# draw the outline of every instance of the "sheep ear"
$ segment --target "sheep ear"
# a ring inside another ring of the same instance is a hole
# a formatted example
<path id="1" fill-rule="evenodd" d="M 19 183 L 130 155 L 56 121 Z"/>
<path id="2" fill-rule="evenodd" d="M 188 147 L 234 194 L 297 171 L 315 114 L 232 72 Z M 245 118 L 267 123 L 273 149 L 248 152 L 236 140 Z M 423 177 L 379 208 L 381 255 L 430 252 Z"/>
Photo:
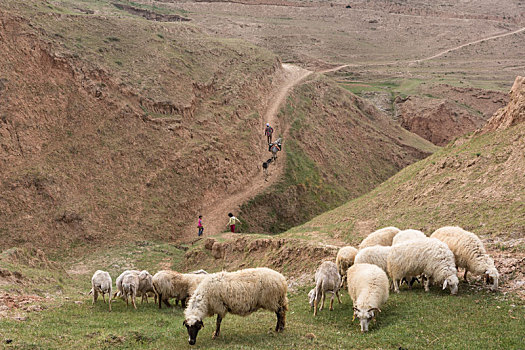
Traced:
<path id="1" fill-rule="evenodd" d="M 201 321 L 199 321 L 199 322 L 201 326 L 201 328 L 204 328 L 204 323 Z"/>
<path id="2" fill-rule="evenodd" d="M 356 307 L 353 307 L 353 310 L 357 312 L 358 311 L 360 310 Z"/>
<path id="3" fill-rule="evenodd" d="M 381 312 L 382 311 L 378 308 L 372 308 L 368 310 L 368 312 L 375 311 Z"/>
<path id="4" fill-rule="evenodd" d="M 443 290 L 446 289 L 447 285 L 448 285 L 448 281 L 446 279 L 443 284 Z"/>
<path id="5" fill-rule="evenodd" d="M 185 319 L 182 324 L 184 324 L 182 325 L 187 327 L 187 323 Z"/>

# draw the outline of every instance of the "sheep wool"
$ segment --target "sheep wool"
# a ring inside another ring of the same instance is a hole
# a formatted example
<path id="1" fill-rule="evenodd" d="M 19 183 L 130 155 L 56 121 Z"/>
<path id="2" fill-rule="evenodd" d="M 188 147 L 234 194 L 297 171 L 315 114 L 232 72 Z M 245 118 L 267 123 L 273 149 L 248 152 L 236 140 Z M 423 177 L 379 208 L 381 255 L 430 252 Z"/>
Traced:
<path id="1" fill-rule="evenodd" d="M 285 314 L 288 309 L 287 284 L 285 277 L 279 273 L 268 268 L 252 268 L 231 272 L 222 272 L 210 275 L 200 283 L 190 299 L 185 312 L 185 320 L 183 324 L 187 327 L 190 345 L 195 344 L 198 332 L 203 326 L 203 319 L 217 314 L 216 329 L 213 335 L 214 338 L 220 335 L 220 326 L 222 319 L 228 313 L 242 316 L 246 316 L 260 309 L 265 309 L 276 313 L 277 319 L 276 332 L 283 331 L 285 326 Z"/>
<path id="2" fill-rule="evenodd" d="M 395 235 L 401 230 L 395 227 L 386 227 L 373 232 L 370 234 L 363 240 L 359 246 L 359 249 L 362 249 L 368 247 L 377 245 L 388 246 L 392 245 L 392 240 Z"/>
<path id="3" fill-rule="evenodd" d="M 422 231 L 411 229 L 407 229 L 409 230 L 403 230 L 397 233 L 394 237 L 392 241 L 392 245 L 398 244 L 404 242 L 416 239 L 422 239 L 429 238 Z"/>
<path id="4" fill-rule="evenodd" d="M 439 229 L 434 232 L 430 237 L 438 239 L 446 244 L 454 254 L 456 266 L 465 269 L 464 278 L 467 282 L 467 274 L 469 271 L 475 275 L 483 275 L 486 283 L 491 283 L 491 287 L 494 291 L 498 288 L 499 278 L 499 273 L 494 265 L 494 261 L 487 253 L 483 243 L 477 235 L 458 227 L 447 226 Z"/>
<path id="5" fill-rule="evenodd" d="M 389 296 L 389 284 L 387 275 L 382 269 L 375 265 L 369 264 L 356 263 L 347 270 L 348 292 L 353 302 L 354 317 L 359 317 L 362 332 L 367 332 L 370 322 L 376 315 L 376 313 L 381 312 L 380 308 L 387 300 Z"/>
<path id="6" fill-rule="evenodd" d="M 380 267 L 383 271 L 387 272 L 387 258 L 389 253 L 391 249 L 391 246 L 385 246 L 375 245 L 377 246 L 368 247 L 363 249 L 359 251 L 355 258 L 355 264 L 361 263 L 372 264 Z"/>
<path id="7" fill-rule="evenodd" d="M 336 258 L 336 262 L 337 268 L 339 273 L 342 278 L 342 284 L 344 284 L 346 280 L 346 272 L 349 267 L 353 265 L 355 257 L 359 250 L 351 246 L 346 246 L 341 248 L 340 248 L 337 254 Z"/>
<path id="8" fill-rule="evenodd" d="M 392 246 L 387 258 L 387 270 L 393 282 L 395 292 L 399 292 L 399 281 L 406 276 L 417 276 L 423 273 L 427 278 L 425 285 L 425 291 L 429 290 L 429 284 L 431 280 L 441 283 L 443 282 L 443 290 L 448 286 L 451 290 L 451 294 L 456 294 L 459 282 L 457 276 L 457 271 L 455 266 L 454 255 L 447 245 L 437 239 L 429 238 L 409 241 Z"/>
<path id="9" fill-rule="evenodd" d="M 316 287 L 309 292 L 309 302 L 314 311 L 314 317 L 317 313 L 317 305 L 321 299 L 321 303 L 319 310 L 323 310 L 326 293 L 327 292 L 333 293 L 330 302 L 330 311 L 333 311 L 333 306 L 334 296 L 337 296 L 339 303 L 341 303 L 339 292 L 341 284 L 341 277 L 338 271 L 336 264 L 330 261 L 325 261 L 320 265 L 315 274 Z"/>
<path id="10" fill-rule="evenodd" d="M 112 281 L 111 277 L 107 271 L 97 270 L 92 277 L 91 281 L 92 285 L 91 293 L 93 294 L 93 305 L 96 301 L 100 292 L 102 294 L 104 303 L 105 303 L 105 294 L 108 293 L 108 299 L 109 309 L 111 312 L 111 301 L 112 285 Z"/>
<path id="11" fill-rule="evenodd" d="M 131 297 L 131 301 L 134 308 L 137 309 L 135 300 L 138 293 L 138 290 L 140 283 L 139 275 L 132 273 L 124 275 L 122 282 L 122 294 L 126 302 L 126 306 L 128 306 L 128 298 Z"/>

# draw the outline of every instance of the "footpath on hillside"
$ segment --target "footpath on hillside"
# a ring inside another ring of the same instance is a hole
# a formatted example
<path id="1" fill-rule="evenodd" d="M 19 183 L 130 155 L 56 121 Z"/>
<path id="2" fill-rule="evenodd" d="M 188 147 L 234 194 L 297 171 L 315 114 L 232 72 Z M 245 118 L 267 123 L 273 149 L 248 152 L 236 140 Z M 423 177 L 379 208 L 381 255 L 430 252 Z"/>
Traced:
<path id="1" fill-rule="evenodd" d="M 228 219 L 227 214 L 231 211 L 234 215 L 238 212 L 240 205 L 262 192 L 273 184 L 276 183 L 283 173 L 285 161 L 285 151 L 279 154 L 279 160 L 272 163 L 269 170 L 269 174 L 265 181 L 262 171 L 256 174 L 247 184 L 243 186 L 226 198 L 222 198 L 207 204 L 202 212 L 205 227 L 204 236 L 211 236 L 226 231 Z M 266 143 L 266 139 L 263 135 L 264 125 L 269 122 L 272 126 L 277 125 L 274 135 L 282 135 L 286 141 L 286 126 L 280 125 L 277 121 L 277 115 L 281 106 L 292 89 L 313 72 L 291 64 L 282 64 L 282 70 L 279 72 L 280 76 L 276 85 L 267 100 L 267 106 L 261 122 L 261 130 L 260 155 L 261 163 L 270 156 Z M 196 233 L 195 225 L 192 225 L 186 232 Z"/>

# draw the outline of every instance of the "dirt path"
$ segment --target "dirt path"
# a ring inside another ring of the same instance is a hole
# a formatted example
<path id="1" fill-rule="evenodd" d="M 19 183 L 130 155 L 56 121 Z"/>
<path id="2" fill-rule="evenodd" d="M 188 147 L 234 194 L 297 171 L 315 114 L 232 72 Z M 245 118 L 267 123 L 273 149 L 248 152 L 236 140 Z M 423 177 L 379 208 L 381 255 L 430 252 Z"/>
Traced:
<path id="1" fill-rule="evenodd" d="M 278 161 L 270 165 L 269 172 L 268 181 L 265 181 L 263 176 L 262 171 L 255 176 L 244 186 L 227 198 L 220 199 L 209 204 L 204 208 L 203 213 L 205 228 L 204 236 L 216 235 L 226 230 L 226 225 L 228 221 L 227 213 L 231 212 L 235 214 L 238 213 L 239 206 L 255 196 L 276 182 L 280 178 L 284 168 L 285 161 L 284 152 L 279 154 Z M 265 113 L 261 122 L 261 162 L 270 157 L 266 147 L 266 141 L 262 133 L 266 122 L 270 123 L 275 129 L 274 135 L 278 134 L 287 135 L 280 130 L 285 130 L 285 126 L 279 124 L 276 118 L 280 107 L 293 87 L 314 72 L 289 64 L 283 64 L 281 74 L 275 87 L 272 94 L 269 96 Z M 195 229 L 191 227 L 191 233 Z"/>
<path id="2" fill-rule="evenodd" d="M 501 34 L 488 37 L 463 44 L 440 52 L 432 56 L 420 59 L 409 61 L 409 63 L 416 63 L 434 59 L 450 52 L 458 50 L 467 46 L 476 44 L 487 41 L 496 39 L 507 36 L 516 34 L 525 31 L 525 27 L 519 29 L 514 31 Z"/>

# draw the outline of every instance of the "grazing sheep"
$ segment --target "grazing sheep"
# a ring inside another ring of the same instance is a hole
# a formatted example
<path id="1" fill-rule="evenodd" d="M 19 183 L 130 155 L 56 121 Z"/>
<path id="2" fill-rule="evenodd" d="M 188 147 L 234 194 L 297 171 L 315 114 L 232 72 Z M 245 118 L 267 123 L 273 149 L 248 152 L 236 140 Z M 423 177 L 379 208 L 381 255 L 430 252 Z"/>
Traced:
<path id="1" fill-rule="evenodd" d="M 337 296 L 339 303 L 341 303 L 339 292 L 341 285 L 341 277 L 338 271 L 336 264 L 330 261 L 325 261 L 320 265 L 315 274 L 316 287 L 311 290 L 308 295 L 309 297 L 309 302 L 314 311 L 314 317 L 317 313 L 317 306 L 319 301 L 322 298 L 321 304 L 319 310 L 323 310 L 326 292 L 331 292 L 332 296 L 330 302 L 330 311 L 334 310 L 333 309 L 334 296 Z"/>
<path id="2" fill-rule="evenodd" d="M 104 304 L 105 302 L 105 294 L 108 293 L 108 299 L 109 309 L 111 312 L 111 299 L 112 285 L 112 281 L 111 277 L 107 271 L 97 270 L 92 277 L 91 281 L 92 285 L 92 288 L 89 294 L 93 293 L 93 305 L 96 301 L 99 293 L 102 293 Z"/>
<path id="3" fill-rule="evenodd" d="M 276 332 L 284 331 L 285 323 L 285 316 L 288 309 L 287 288 L 287 282 L 283 275 L 273 270 L 266 268 L 252 268 L 231 272 L 223 272 L 212 274 L 201 282 L 191 297 L 185 312 L 185 320 L 183 324 L 187 329 L 189 336 L 189 344 L 194 345 L 199 331 L 203 326 L 203 319 L 217 314 L 216 327 L 213 338 L 219 337 L 221 321 L 227 313 L 243 316 L 246 316 L 260 309 L 264 309 L 275 312 L 277 317 Z"/>
<path id="4" fill-rule="evenodd" d="M 387 275 L 382 269 L 375 265 L 371 264 L 366 264 L 356 263 L 347 270 L 348 292 L 353 302 L 354 318 L 359 317 L 361 328 L 361 332 L 367 332 L 370 321 L 376 316 L 376 312 L 381 312 L 380 308 L 382 304 L 386 302 L 389 296 L 389 284 Z"/>
<path id="5" fill-rule="evenodd" d="M 122 296 L 122 280 L 125 275 L 131 273 L 139 274 L 141 272 L 137 270 L 126 270 L 120 274 L 117 278 L 116 280 L 116 284 L 117 290 L 113 296 L 113 299 L 117 298 Z"/>
<path id="6" fill-rule="evenodd" d="M 384 246 L 388 246 L 392 245 L 392 240 L 395 235 L 401 230 L 395 227 L 385 227 L 374 232 L 370 234 L 363 240 L 359 246 L 359 250 L 371 246 L 380 245 Z"/>
<path id="7" fill-rule="evenodd" d="M 148 271 L 144 270 L 139 273 L 139 281 L 138 295 L 141 295 L 141 303 L 143 303 L 145 299 L 147 303 L 148 301 L 148 295 L 149 293 L 153 293 L 155 304 L 157 300 L 155 292 L 154 291 L 152 280 L 152 276 Z"/>
<path id="8" fill-rule="evenodd" d="M 424 285 L 425 291 L 429 291 L 429 284 L 432 279 L 439 283 L 443 283 L 443 289 L 449 286 L 452 295 L 456 294 L 458 289 L 458 283 L 457 272 L 454 260 L 454 255 L 447 245 L 436 239 L 431 238 L 427 239 L 413 240 L 392 246 L 387 259 L 387 270 L 393 282 L 395 292 L 399 293 L 399 281 L 406 276 L 416 276 L 421 274 L 425 275 L 427 279 Z"/>
<path id="9" fill-rule="evenodd" d="M 404 242 L 411 240 L 428 238 L 424 233 L 418 230 L 410 229 L 406 230 L 403 230 L 396 234 L 394 237 L 392 241 L 392 245 L 398 244 Z"/>
<path id="10" fill-rule="evenodd" d="M 482 242 L 478 236 L 459 227 L 443 227 L 435 231 L 431 236 L 447 244 L 455 256 L 455 262 L 457 267 L 465 268 L 464 278 L 467 282 L 467 273 L 470 272 L 476 275 L 483 275 L 486 283 L 491 285 L 491 289 L 495 290 L 498 288 L 499 274 L 494 264 L 494 260 L 488 255 Z"/>
<path id="11" fill-rule="evenodd" d="M 386 274 L 387 270 L 387 258 L 389 253 L 391 249 L 391 246 L 385 246 L 375 245 L 377 246 L 368 247 L 363 249 L 359 251 L 355 258 L 355 264 L 360 263 L 374 264 L 381 268 Z"/>
<path id="12" fill-rule="evenodd" d="M 135 309 L 137 308 L 136 306 L 135 299 L 138 292 L 139 287 L 140 283 L 139 275 L 133 273 L 129 273 L 123 276 L 122 283 L 122 295 L 126 301 L 126 306 L 128 306 L 128 297 L 131 297 L 132 304 Z"/>
<path id="13" fill-rule="evenodd" d="M 358 251 L 357 249 L 351 246 L 347 246 L 339 249 L 337 254 L 336 261 L 337 268 L 339 273 L 342 278 L 342 285 L 344 285 L 346 281 L 346 272 L 349 267 L 353 265 L 355 257 Z"/>
<path id="14" fill-rule="evenodd" d="M 195 290 L 201 281 L 209 276 L 209 274 L 182 274 L 174 271 L 162 270 L 153 276 L 153 286 L 158 296 L 159 310 L 161 307 L 161 301 L 165 303 L 166 306 L 170 307 L 169 298 L 175 298 L 177 304 L 180 299 L 182 307 L 185 307 L 186 301 Z"/>

